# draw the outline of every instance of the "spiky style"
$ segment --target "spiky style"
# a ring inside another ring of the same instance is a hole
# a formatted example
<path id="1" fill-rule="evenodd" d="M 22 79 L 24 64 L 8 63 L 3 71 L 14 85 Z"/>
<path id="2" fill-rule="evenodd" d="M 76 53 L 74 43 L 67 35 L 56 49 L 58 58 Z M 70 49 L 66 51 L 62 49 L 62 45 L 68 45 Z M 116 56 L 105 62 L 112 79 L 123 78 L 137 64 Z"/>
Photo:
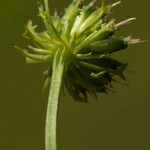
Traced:
<path id="1" fill-rule="evenodd" d="M 120 3 L 120 1 L 109 5 L 105 4 L 105 0 L 103 0 L 100 8 L 96 8 L 93 6 L 95 1 L 92 1 L 89 5 L 85 6 L 82 0 L 74 0 L 65 11 L 64 15 L 62 17 L 58 16 L 56 11 L 53 16 L 49 10 L 48 1 L 46 0 L 44 2 L 44 8 L 39 2 L 39 15 L 42 19 L 44 23 L 45 27 L 45 31 L 38 33 L 36 30 L 37 26 L 33 26 L 31 21 L 28 22 L 24 37 L 33 41 L 33 46 L 28 46 L 28 50 L 15 46 L 26 58 L 27 63 L 34 63 L 47 62 L 51 64 L 53 61 L 54 57 L 57 52 L 62 51 L 66 49 L 68 53 L 68 58 L 63 81 L 67 88 L 69 92 L 75 99 L 80 101 L 87 102 L 87 93 L 95 95 L 98 93 L 104 93 L 108 92 L 111 87 L 112 89 L 111 83 L 113 80 L 114 76 L 118 76 L 124 80 L 125 80 L 123 73 L 127 66 L 127 63 L 120 62 L 112 57 L 111 54 L 120 50 L 125 49 L 131 44 L 141 42 L 137 39 L 132 39 L 131 36 L 123 38 L 115 36 L 115 33 L 125 25 L 129 23 L 136 18 L 131 18 L 121 22 L 117 24 L 115 19 L 108 20 L 106 15 L 109 15 L 112 8 Z M 49 68 L 44 72 L 46 79 L 44 89 L 50 84 L 52 72 L 52 65 L 49 65 Z"/>

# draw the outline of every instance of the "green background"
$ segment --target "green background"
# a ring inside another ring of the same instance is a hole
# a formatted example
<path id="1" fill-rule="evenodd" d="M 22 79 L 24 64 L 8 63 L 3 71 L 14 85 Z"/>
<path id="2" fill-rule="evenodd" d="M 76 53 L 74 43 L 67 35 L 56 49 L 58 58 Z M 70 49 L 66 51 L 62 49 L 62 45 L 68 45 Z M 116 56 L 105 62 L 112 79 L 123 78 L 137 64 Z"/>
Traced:
<path id="1" fill-rule="evenodd" d="M 87 104 L 76 102 L 67 94 L 61 98 L 59 110 L 58 135 L 58 150 L 150 150 L 150 66 L 150 55 L 149 42 L 133 46 L 116 56 L 128 62 L 129 62 L 129 69 L 134 70 L 134 74 L 127 71 L 125 72 L 129 85 L 127 86 L 122 84 L 118 85 L 114 84 L 116 93 L 107 95 L 100 95 L 98 101 L 93 100 L 90 96 L 89 104 Z M 44 80 L 42 76 L 45 66 L 41 65 L 32 65 L 26 66 L 24 58 L 18 54 L 16 50 L 10 46 L 13 43 L 24 43 L 24 40 L 21 35 L 24 31 L 27 22 L 30 18 L 36 23 L 40 23 L 40 19 L 37 16 L 36 0 L 1 0 L 0 3 L 0 150 L 44 150 L 44 129 L 46 106 L 48 93 L 47 92 L 43 94 L 41 91 Z M 117 17 L 118 21 L 125 18 L 137 16 L 137 20 L 121 31 L 119 31 L 119 34 L 128 35 L 132 34 L 136 37 L 149 40 L 150 28 L 150 19 L 149 15 L 150 5 L 150 0 L 122 0 L 122 4 L 114 9 L 112 15 Z M 64 7 L 68 5 L 68 1 L 58 0 L 53 1 L 53 7 L 58 9 L 61 15 Z"/>

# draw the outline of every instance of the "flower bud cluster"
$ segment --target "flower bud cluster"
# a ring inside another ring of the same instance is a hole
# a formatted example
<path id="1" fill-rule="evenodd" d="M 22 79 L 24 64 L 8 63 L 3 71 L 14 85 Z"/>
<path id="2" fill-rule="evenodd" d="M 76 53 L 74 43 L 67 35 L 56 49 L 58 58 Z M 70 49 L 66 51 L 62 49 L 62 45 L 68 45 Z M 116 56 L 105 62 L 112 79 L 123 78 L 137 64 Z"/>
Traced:
<path id="1" fill-rule="evenodd" d="M 92 1 L 89 5 L 85 6 L 82 0 L 73 0 L 69 7 L 65 9 L 65 14 L 61 17 L 56 13 L 52 16 L 49 9 L 48 2 L 49 1 L 45 0 L 45 4 L 44 8 L 40 3 L 39 6 L 39 15 L 42 19 L 44 23 L 45 27 L 45 31 L 41 32 L 40 33 L 36 31 L 37 26 L 33 26 L 31 21 L 28 22 L 25 33 L 24 32 L 24 37 L 33 41 L 33 46 L 28 45 L 28 49 L 23 49 L 17 46 L 15 46 L 26 58 L 27 63 L 37 63 L 46 62 L 50 64 L 48 68 L 44 73 L 46 80 L 44 87 L 44 90 L 50 82 L 52 71 L 52 64 L 54 56 L 57 51 L 62 51 L 64 48 L 68 51 L 67 64 L 64 77 L 64 83 L 70 93 L 75 99 L 80 101 L 87 102 L 87 94 L 107 93 L 112 88 L 111 83 L 114 79 L 115 76 L 119 76 L 121 78 L 125 80 L 123 73 L 127 66 L 128 65 L 115 59 L 110 55 L 113 53 L 127 48 L 131 44 L 138 43 L 141 41 L 138 39 L 132 39 L 131 36 L 123 38 L 115 36 L 115 33 L 119 30 L 125 25 L 126 25 L 136 18 L 131 18 L 121 22 L 117 24 L 115 19 L 107 19 L 110 12 L 112 8 L 120 3 L 120 1 L 116 3 L 107 5 L 104 0 L 102 0 L 101 7 L 94 7 L 95 1 Z"/>

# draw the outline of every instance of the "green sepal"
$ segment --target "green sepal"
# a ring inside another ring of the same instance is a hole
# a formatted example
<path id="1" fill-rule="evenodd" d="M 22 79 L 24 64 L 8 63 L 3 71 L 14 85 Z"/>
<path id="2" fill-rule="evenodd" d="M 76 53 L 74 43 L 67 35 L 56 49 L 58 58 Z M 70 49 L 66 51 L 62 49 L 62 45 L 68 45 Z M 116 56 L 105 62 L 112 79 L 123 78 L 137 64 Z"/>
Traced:
<path id="1" fill-rule="evenodd" d="M 77 35 L 77 37 L 81 36 L 83 34 L 97 23 L 102 17 L 104 13 L 104 11 L 100 9 L 99 9 L 95 11 L 82 23 L 82 24 L 79 29 Z"/>
<path id="2" fill-rule="evenodd" d="M 93 11 L 92 7 L 94 3 L 94 1 L 92 2 L 87 6 L 82 7 L 81 11 L 80 9 L 80 14 L 77 16 L 71 31 L 71 35 L 73 35 L 74 32 L 78 33 L 78 30 L 82 24 L 89 16 Z"/>
<path id="3" fill-rule="evenodd" d="M 34 42 L 38 45 L 46 49 L 51 49 L 49 50 L 53 49 L 51 50 L 55 49 L 54 50 L 56 49 L 55 44 L 55 40 L 51 41 L 53 40 L 48 36 L 46 32 L 38 33 L 35 31 L 36 26 L 32 26 L 32 21 L 29 21 L 27 25 L 26 29 L 23 35 L 24 37 L 28 39 L 32 39 L 33 41 Z"/>
<path id="4" fill-rule="evenodd" d="M 82 60 L 82 65 L 84 65 L 84 66 L 94 70 L 96 70 L 100 72 L 103 71 L 105 71 L 111 74 L 112 76 L 117 75 L 123 79 L 126 80 L 123 74 L 123 72 L 127 67 L 128 64 L 126 63 L 120 62 L 113 58 L 109 55 L 101 55 L 101 56 L 97 58 L 85 59 L 84 62 Z"/>
<path id="5" fill-rule="evenodd" d="M 91 31 L 90 29 L 91 33 L 97 30 L 100 30 L 101 29 L 103 24 L 103 20 L 101 19 L 92 29 L 91 27 Z"/>
<path id="6" fill-rule="evenodd" d="M 45 11 L 44 9 L 42 5 L 42 3 L 41 5 L 38 1 L 39 8 L 38 6 L 39 10 L 39 15 L 42 19 L 46 28 L 46 29 L 48 33 L 51 38 L 58 39 L 59 37 L 58 33 L 53 23 L 52 18 L 52 17 L 49 10 L 48 1 L 46 0 L 45 3 Z"/>
<path id="7" fill-rule="evenodd" d="M 68 90 L 70 95 L 74 98 L 74 100 L 87 103 L 88 102 L 86 90 L 82 87 L 74 83 L 70 80 L 71 81 L 65 80 L 65 84 Z M 67 79 L 69 79 L 68 77 Z"/>
<path id="8" fill-rule="evenodd" d="M 64 15 L 61 21 L 62 25 L 63 23 L 62 32 L 62 36 L 61 36 L 65 41 L 69 42 L 70 38 L 70 33 L 73 26 L 76 18 L 79 12 L 79 10 L 82 0 L 74 0 L 66 10 Z"/>
<path id="9" fill-rule="evenodd" d="M 85 96 L 86 94 L 86 92 L 91 93 L 102 92 L 104 90 L 105 86 L 103 85 L 103 81 L 102 83 L 98 82 L 94 79 L 93 80 L 91 76 L 90 73 L 91 75 L 91 70 L 87 70 L 84 68 L 80 66 L 78 69 L 75 67 L 72 68 L 72 67 L 68 70 L 66 78 L 66 84 L 68 85 L 66 85 L 68 89 L 71 93 L 72 96 L 77 98 L 78 96 L 78 100 L 87 102 L 87 96 Z M 82 89 L 82 91 L 80 90 L 78 89 Z M 84 94 L 85 97 L 83 97 Z M 82 98 L 81 96 L 82 95 Z"/>
<path id="10" fill-rule="evenodd" d="M 93 63 L 94 64 L 87 62 L 81 61 L 77 62 L 82 66 L 93 70 L 101 72 L 101 71 L 105 71 L 111 74 L 112 75 L 116 75 L 123 79 L 124 80 L 126 80 L 122 72 L 124 71 L 122 70 L 126 68 L 125 67 L 127 66 L 127 64 L 123 67 L 125 68 L 122 67 L 121 69 L 115 70 L 107 68 L 101 67 L 103 66 L 96 65 Z"/>
<path id="11" fill-rule="evenodd" d="M 118 70 L 116 69 L 121 70 L 121 67 L 123 71 L 126 67 L 127 65 L 128 64 L 121 62 L 120 62 L 117 60 L 113 58 L 109 55 L 106 55 L 104 54 L 102 55 L 98 58 L 93 58 L 86 60 L 85 61 L 92 64 L 100 66 L 107 69 Z"/>
<path id="12" fill-rule="evenodd" d="M 106 16 L 110 11 L 113 6 L 113 4 L 109 5 L 105 5 L 105 2 L 102 2 L 102 4 L 101 8 L 100 8 L 96 10 L 92 13 L 91 14 L 82 24 L 79 29 L 77 36 L 78 37 L 83 35 L 81 34 L 83 34 L 94 26 L 100 23 L 98 22 L 105 17 L 103 16 Z"/>
<path id="13" fill-rule="evenodd" d="M 52 18 L 53 23 L 57 31 L 60 32 L 61 28 L 60 30 L 61 19 L 58 15 L 56 11 L 54 15 Z"/>
<path id="14" fill-rule="evenodd" d="M 41 37 L 44 41 L 49 43 L 50 44 L 55 44 L 55 40 L 52 39 L 47 32 L 48 31 L 44 31 L 36 34 Z"/>
<path id="15" fill-rule="evenodd" d="M 97 71 L 101 72 L 99 71 L 105 71 L 106 69 L 96 65 L 86 62 L 82 61 L 78 61 L 77 63 L 82 66 L 89 69 Z"/>
<path id="16" fill-rule="evenodd" d="M 82 43 L 78 45 L 76 49 L 76 53 L 86 53 L 90 51 L 87 51 L 89 46 L 90 46 L 89 43 L 91 43 L 101 40 L 103 40 L 108 38 L 114 34 L 116 29 L 115 26 L 115 20 L 113 20 L 111 21 L 101 29 L 97 31 L 94 32 L 85 39 Z"/>
<path id="17" fill-rule="evenodd" d="M 75 10 L 81 5 L 82 1 L 83 0 L 73 0 L 72 2 L 66 10 L 65 8 L 65 13 L 63 17 L 62 18 L 62 22 L 64 18 L 65 20 L 67 17 L 67 19 L 71 17 L 74 10 Z"/>
<path id="18" fill-rule="evenodd" d="M 118 70 L 122 71 L 126 69 L 127 65 L 127 63 L 120 62 L 117 60 L 113 58 L 109 55 L 102 55 L 99 60 L 100 60 L 99 64 L 104 67 L 106 68 L 110 68 L 114 70 Z"/>
<path id="19" fill-rule="evenodd" d="M 36 64 L 45 63 L 47 61 L 43 60 L 40 60 L 32 59 L 28 57 L 25 57 L 26 62 L 27 66 L 29 64 Z"/>
<path id="20" fill-rule="evenodd" d="M 110 74 L 106 71 L 97 71 L 93 70 L 90 68 L 86 68 L 82 66 L 80 66 L 80 69 L 79 67 L 80 72 L 84 78 L 88 79 L 90 81 L 97 86 L 97 88 L 98 90 L 100 85 L 100 87 L 106 84 L 109 84 L 111 81 L 111 75 L 108 75 Z"/>
<path id="21" fill-rule="evenodd" d="M 52 55 L 52 51 L 50 50 L 43 49 L 34 47 L 32 46 L 28 46 L 31 51 L 36 54 L 43 55 L 50 55 L 51 56 Z"/>
<path id="22" fill-rule="evenodd" d="M 72 78 L 76 81 L 73 82 L 75 82 L 84 88 L 88 91 L 94 92 L 99 90 L 99 85 L 98 85 L 91 81 L 86 77 L 84 76 L 86 75 L 81 74 L 81 69 L 80 71 L 75 69 L 74 67 L 73 74 L 74 77 Z"/>
<path id="23" fill-rule="evenodd" d="M 109 39 L 98 41 L 91 44 L 88 51 L 90 51 L 98 53 L 112 53 L 116 51 L 123 50 L 121 49 L 126 49 L 128 46 L 127 42 L 125 42 L 123 38 L 109 38 Z"/>
<path id="24" fill-rule="evenodd" d="M 103 72 L 96 73 L 92 73 L 91 76 L 91 77 L 96 80 L 94 81 L 103 85 L 110 85 L 112 78 L 112 76 L 108 73 L 105 71 L 101 71 Z"/>
<path id="25" fill-rule="evenodd" d="M 37 61 L 42 62 L 40 61 L 44 62 L 42 61 L 46 62 L 49 61 L 50 57 L 51 56 L 45 55 L 41 55 L 33 54 L 29 53 L 26 49 L 23 49 L 15 45 L 14 46 L 21 54 L 27 58 L 29 58 L 29 60 Z"/>
<path id="26" fill-rule="evenodd" d="M 27 24 L 26 29 L 23 35 L 24 37 L 28 39 L 32 39 L 33 41 L 37 42 L 41 43 L 39 42 L 44 42 L 44 39 L 39 36 L 35 30 L 35 29 L 37 26 L 36 25 L 34 26 L 33 27 L 32 22 L 30 19 Z"/>

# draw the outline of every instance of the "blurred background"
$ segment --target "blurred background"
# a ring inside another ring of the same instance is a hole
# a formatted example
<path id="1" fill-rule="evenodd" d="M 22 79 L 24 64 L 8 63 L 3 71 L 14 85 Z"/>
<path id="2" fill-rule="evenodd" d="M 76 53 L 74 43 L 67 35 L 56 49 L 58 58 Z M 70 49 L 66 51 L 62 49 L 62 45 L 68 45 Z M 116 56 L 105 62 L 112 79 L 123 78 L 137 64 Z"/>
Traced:
<path id="1" fill-rule="evenodd" d="M 67 93 L 61 99 L 59 107 L 58 126 L 58 150 L 146 150 L 150 149 L 150 81 L 150 55 L 149 42 L 133 46 L 117 55 L 120 59 L 129 62 L 129 69 L 134 70 L 134 74 L 127 71 L 125 73 L 129 85 L 119 84 L 121 85 L 114 84 L 116 93 L 107 95 L 100 95 L 97 101 L 89 97 L 89 104 L 86 104 L 74 101 Z M 25 59 L 10 45 L 14 43 L 18 44 L 24 43 L 24 39 L 22 37 L 26 24 L 29 19 L 32 19 L 35 24 L 41 25 L 41 20 L 37 16 L 38 12 L 36 0 L 10 0 L 6 1 L 0 1 L 0 150 L 44 150 L 44 129 L 46 108 L 48 92 L 42 93 L 41 91 L 44 81 L 42 74 L 46 66 L 41 65 L 25 65 Z M 149 36 L 150 32 L 150 19 L 149 15 L 150 5 L 150 0 L 144 0 L 140 1 L 134 0 L 122 0 L 122 4 L 113 9 L 113 15 L 119 21 L 132 17 L 137 17 L 137 20 L 121 31 L 118 34 L 126 36 L 131 34 L 138 38 L 150 40 Z M 59 14 L 63 14 L 63 9 L 69 4 L 69 0 L 53 0 L 53 8 L 58 10 Z M 109 2 L 114 2 L 114 0 L 110 0 Z"/>

